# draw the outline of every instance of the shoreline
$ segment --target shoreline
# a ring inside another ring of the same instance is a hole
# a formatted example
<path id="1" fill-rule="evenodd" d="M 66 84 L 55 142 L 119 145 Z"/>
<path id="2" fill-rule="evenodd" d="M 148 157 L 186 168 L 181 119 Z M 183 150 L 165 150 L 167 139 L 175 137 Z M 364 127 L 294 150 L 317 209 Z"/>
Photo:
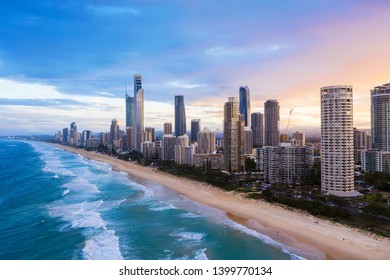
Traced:
<path id="1" fill-rule="evenodd" d="M 154 182 L 173 190 L 189 199 L 217 209 L 225 213 L 228 218 L 248 228 L 270 237 L 275 241 L 287 247 L 291 253 L 310 259 L 362 260 L 367 259 L 375 260 L 390 259 L 390 240 L 372 235 L 358 229 L 352 228 L 326 220 L 320 219 L 297 210 L 292 210 L 260 200 L 251 200 L 229 192 L 225 192 L 205 183 L 178 177 L 159 171 L 153 168 L 139 165 L 133 162 L 127 162 L 102 154 L 57 144 L 48 144 L 60 149 L 80 155 L 89 159 L 110 164 L 113 170 L 125 172 L 134 179 L 145 181 L 147 187 L 147 182 Z"/>

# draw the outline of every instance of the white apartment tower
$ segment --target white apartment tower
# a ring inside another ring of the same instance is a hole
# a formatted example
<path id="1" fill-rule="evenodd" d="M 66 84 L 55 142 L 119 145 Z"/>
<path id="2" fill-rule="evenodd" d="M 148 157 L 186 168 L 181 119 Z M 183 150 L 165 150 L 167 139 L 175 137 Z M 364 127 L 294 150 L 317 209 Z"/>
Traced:
<path id="1" fill-rule="evenodd" d="M 323 193 L 338 195 L 342 196 L 354 191 L 354 161 L 353 138 L 353 93 L 352 86 L 346 85 L 338 85 L 334 86 L 322 87 L 320 91 L 321 93 L 321 148 L 322 152 L 321 163 L 321 189 Z"/>

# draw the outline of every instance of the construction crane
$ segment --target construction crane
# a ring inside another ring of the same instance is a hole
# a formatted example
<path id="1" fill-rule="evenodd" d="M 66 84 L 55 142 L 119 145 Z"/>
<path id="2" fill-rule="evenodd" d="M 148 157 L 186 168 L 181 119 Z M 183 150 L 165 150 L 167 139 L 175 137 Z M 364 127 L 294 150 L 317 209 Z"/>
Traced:
<path id="1" fill-rule="evenodd" d="M 293 114 L 293 109 L 291 109 L 289 115 L 287 125 L 285 133 L 286 131 L 286 134 L 288 130 L 290 125 L 291 118 Z"/>

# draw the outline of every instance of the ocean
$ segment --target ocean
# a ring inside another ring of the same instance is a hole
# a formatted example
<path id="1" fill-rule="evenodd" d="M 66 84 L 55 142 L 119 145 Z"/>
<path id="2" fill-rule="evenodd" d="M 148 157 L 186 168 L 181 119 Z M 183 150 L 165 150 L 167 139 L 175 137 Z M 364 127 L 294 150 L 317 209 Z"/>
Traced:
<path id="1" fill-rule="evenodd" d="M 229 219 L 220 211 L 190 200 L 163 186 L 150 182 L 144 183 L 121 172 L 113 171 L 110 165 L 85 158 L 39 142 L 28 142 L 8 140 L 0 140 L 0 260 L 78 260 L 82 259 L 111 260 L 131 259 L 136 260 L 211 260 L 301 259 L 289 249 L 265 235 L 259 233 Z"/>

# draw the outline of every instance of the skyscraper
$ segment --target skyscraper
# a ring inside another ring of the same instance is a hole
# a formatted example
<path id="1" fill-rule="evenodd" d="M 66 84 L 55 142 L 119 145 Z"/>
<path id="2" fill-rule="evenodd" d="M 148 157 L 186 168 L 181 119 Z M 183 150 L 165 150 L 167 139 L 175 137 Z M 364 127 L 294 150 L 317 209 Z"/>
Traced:
<path id="1" fill-rule="evenodd" d="M 151 127 L 146 127 L 145 130 L 145 132 L 149 132 L 151 135 L 151 142 L 152 142 L 156 141 L 156 137 L 155 128 Z"/>
<path id="2" fill-rule="evenodd" d="M 321 147 L 322 151 L 321 164 L 321 190 L 325 193 L 337 195 L 342 195 L 354 191 L 354 161 L 353 138 L 353 93 L 352 86 L 344 85 L 321 87 Z"/>
<path id="3" fill-rule="evenodd" d="M 264 123 L 263 114 L 259 112 L 256 112 L 251 114 L 251 129 L 253 132 L 253 145 L 256 147 L 263 146 L 264 144 Z"/>
<path id="4" fill-rule="evenodd" d="M 77 133 L 77 126 L 75 122 L 72 122 L 70 125 L 69 136 L 69 140 L 71 140 L 67 143 L 71 145 L 76 145 L 78 144 Z"/>
<path id="5" fill-rule="evenodd" d="M 167 135 L 172 134 L 172 123 L 167 122 L 169 123 L 164 123 L 164 135 Z"/>
<path id="6" fill-rule="evenodd" d="M 385 151 L 390 151 L 390 83 L 378 86 L 371 90 L 371 132 L 373 148 Z"/>
<path id="7" fill-rule="evenodd" d="M 176 137 L 186 134 L 186 115 L 184 101 L 184 96 L 182 95 L 176 95 L 175 98 L 175 133 Z"/>
<path id="8" fill-rule="evenodd" d="M 242 116 L 243 114 L 244 121 L 244 125 L 250 127 L 251 125 L 251 121 L 250 116 L 251 118 L 250 107 L 250 96 L 249 89 L 246 85 L 245 87 L 240 87 L 239 90 L 239 111 Z"/>
<path id="9" fill-rule="evenodd" d="M 264 108 L 265 130 L 265 143 L 263 143 L 267 146 L 274 146 L 278 145 L 280 141 L 279 137 L 279 104 L 277 100 L 267 100 L 264 104 Z"/>
<path id="10" fill-rule="evenodd" d="M 135 74 L 134 77 L 134 125 L 135 129 L 134 134 L 134 141 L 135 149 L 140 152 L 141 150 L 142 134 L 144 130 L 144 90 L 142 87 L 142 76 L 139 74 Z"/>
<path id="11" fill-rule="evenodd" d="M 198 141 L 198 133 L 200 130 L 200 119 L 192 119 L 191 122 L 191 141 L 196 142 Z"/>
<path id="12" fill-rule="evenodd" d="M 236 97 L 229 97 L 228 102 L 225 103 L 224 108 L 224 152 L 225 170 L 229 172 L 241 172 L 245 170 L 245 142 L 244 121 L 241 114 L 239 114 L 238 101 Z"/>
<path id="13" fill-rule="evenodd" d="M 134 97 L 132 97 L 128 96 L 127 92 L 125 93 L 126 107 L 126 127 L 134 127 Z"/>

